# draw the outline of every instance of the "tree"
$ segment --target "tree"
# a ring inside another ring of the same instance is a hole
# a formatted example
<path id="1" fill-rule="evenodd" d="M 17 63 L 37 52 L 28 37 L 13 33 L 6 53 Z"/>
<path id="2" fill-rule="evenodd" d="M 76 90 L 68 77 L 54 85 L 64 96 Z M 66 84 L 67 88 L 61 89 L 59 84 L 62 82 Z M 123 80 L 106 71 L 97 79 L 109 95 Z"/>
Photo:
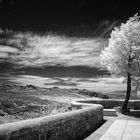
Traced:
<path id="1" fill-rule="evenodd" d="M 108 47 L 107 47 L 103 50 L 102 51 L 100 55 L 100 59 L 101 65 L 102 65 L 108 69 L 111 73 L 118 76 L 122 76 L 126 79 L 127 87 L 126 95 L 124 103 L 122 107 L 122 113 L 125 114 L 126 114 L 128 110 L 127 108 L 130 97 L 132 82 L 135 86 L 137 80 L 135 79 L 139 79 L 140 75 L 140 22 L 138 14 L 136 14 L 132 17 L 130 17 L 130 18 L 126 23 L 122 23 L 120 27 L 115 27 L 113 31 L 111 33 L 111 37 L 110 35 L 109 42 Z"/>

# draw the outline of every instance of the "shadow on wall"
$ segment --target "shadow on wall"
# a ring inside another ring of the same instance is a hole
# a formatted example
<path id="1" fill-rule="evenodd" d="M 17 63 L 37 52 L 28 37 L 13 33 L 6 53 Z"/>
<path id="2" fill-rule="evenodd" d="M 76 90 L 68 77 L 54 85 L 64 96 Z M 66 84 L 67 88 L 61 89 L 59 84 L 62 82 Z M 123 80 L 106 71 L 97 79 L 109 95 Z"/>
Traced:
<path id="1" fill-rule="evenodd" d="M 27 120 L 11 123 L 4 124 L 0 125 L 0 140 L 10 140 L 14 139 L 19 140 L 21 139 L 32 140 L 36 139 L 41 140 L 46 140 L 44 139 L 51 140 L 81 140 L 87 136 L 101 125 L 103 124 L 103 106 L 101 105 L 90 105 L 92 106 L 86 108 L 61 114 L 48 117 L 44 117 L 35 119 Z"/>

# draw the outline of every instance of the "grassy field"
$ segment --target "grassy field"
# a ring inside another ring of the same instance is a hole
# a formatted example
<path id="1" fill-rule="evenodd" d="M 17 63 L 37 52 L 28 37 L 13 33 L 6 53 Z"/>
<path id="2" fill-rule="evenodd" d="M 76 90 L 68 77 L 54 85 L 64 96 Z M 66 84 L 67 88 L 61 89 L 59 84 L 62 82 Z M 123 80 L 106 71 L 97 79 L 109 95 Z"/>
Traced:
<path id="1" fill-rule="evenodd" d="M 0 87 L 0 123 L 4 123 L 34 118 L 45 116 L 55 115 L 59 113 L 71 111 L 76 109 L 70 105 L 71 100 L 77 99 L 94 98 L 108 98 L 107 96 L 103 95 L 100 93 L 92 92 L 87 90 L 71 89 L 61 89 L 57 87 L 51 88 L 41 88 L 36 86 L 30 85 L 23 86 L 6 84 L 2 84 Z"/>
<path id="2" fill-rule="evenodd" d="M 49 88 L 43 88 L 31 85 L 21 86 L 22 85 L 10 84 L 4 84 L 0 85 L 0 124 L 10 122 L 22 120 L 35 118 L 45 116 L 55 115 L 59 113 L 71 111 L 77 109 L 73 107 L 70 104 L 71 101 L 77 99 L 100 98 L 106 99 L 110 98 L 123 99 L 125 98 L 125 92 L 123 91 L 110 93 L 106 95 L 102 93 L 89 90 L 85 89 L 79 90 L 81 89 L 62 89 L 57 87 Z M 131 99 L 137 99 L 136 93 L 132 90 Z"/>

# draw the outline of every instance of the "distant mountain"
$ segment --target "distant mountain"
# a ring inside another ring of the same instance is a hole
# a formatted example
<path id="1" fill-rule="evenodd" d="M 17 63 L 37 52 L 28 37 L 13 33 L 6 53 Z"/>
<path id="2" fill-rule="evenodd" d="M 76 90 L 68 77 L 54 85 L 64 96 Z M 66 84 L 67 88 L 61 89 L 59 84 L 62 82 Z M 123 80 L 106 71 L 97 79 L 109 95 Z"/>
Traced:
<path id="1" fill-rule="evenodd" d="M 101 68 L 92 67 L 92 68 L 84 66 L 72 66 L 68 67 L 62 66 L 55 66 L 37 67 L 25 67 L 21 68 L 17 67 L 12 63 L 7 62 L 3 62 L 1 63 L 0 64 L 0 76 L 4 76 L 9 75 L 13 76 L 16 75 L 30 75 L 34 76 L 49 77 L 71 77 L 82 78 L 86 78 L 102 76 L 107 76 L 111 74 L 106 70 L 100 69 Z"/>

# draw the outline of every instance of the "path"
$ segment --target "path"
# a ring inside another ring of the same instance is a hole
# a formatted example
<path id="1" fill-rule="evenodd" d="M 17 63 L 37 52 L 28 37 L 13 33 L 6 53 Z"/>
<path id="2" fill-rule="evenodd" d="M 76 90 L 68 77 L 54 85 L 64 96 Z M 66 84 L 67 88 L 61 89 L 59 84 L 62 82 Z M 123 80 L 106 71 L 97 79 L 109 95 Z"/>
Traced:
<path id="1" fill-rule="evenodd" d="M 104 117 L 107 122 L 102 125 L 102 126 L 89 136 L 83 140 L 140 140 L 140 118 L 136 118 L 131 116 L 123 115 L 117 112 L 118 117 Z"/>
<path id="2" fill-rule="evenodd" d="M 140 140 L 140 121 L 132 120 L 124 120 L 118 119 L 113 122 L 113 123 L 106 132 L 100 139 L 101 140 Z"/>

